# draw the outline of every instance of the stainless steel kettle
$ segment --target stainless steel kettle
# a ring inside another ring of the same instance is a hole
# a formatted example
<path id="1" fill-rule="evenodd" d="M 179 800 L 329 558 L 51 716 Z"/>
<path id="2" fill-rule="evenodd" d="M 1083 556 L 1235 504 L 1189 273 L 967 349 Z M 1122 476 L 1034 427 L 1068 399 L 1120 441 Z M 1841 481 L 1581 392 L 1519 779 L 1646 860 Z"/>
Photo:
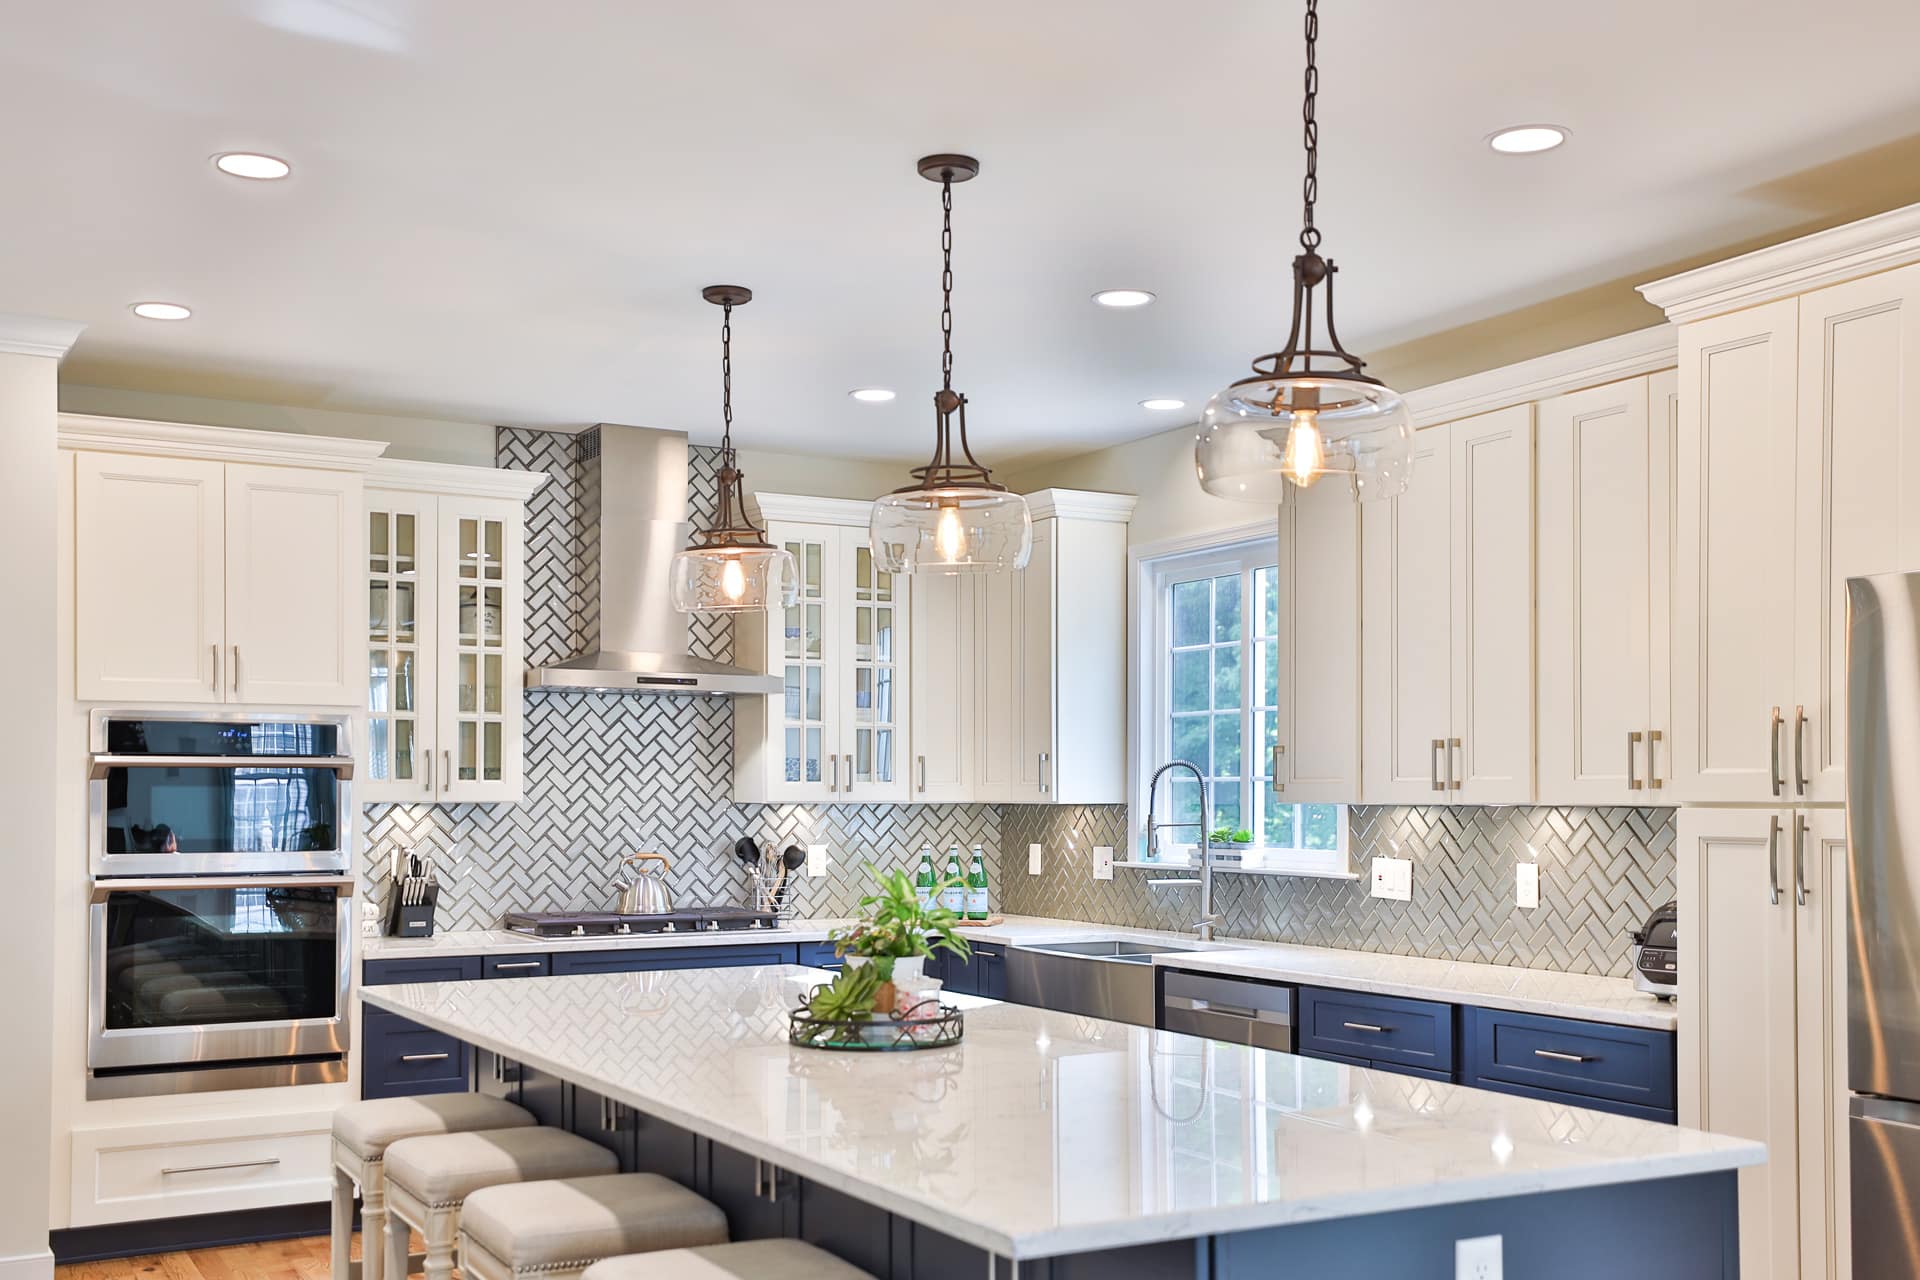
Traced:
<path id="1" fill-rule="evenodd" d="M 665 856 L 652 852 L 641 852 L 629 855 L 621 861 L 623 867 L 633 868 L 631 878 L 619 881 L 620 894 L 617 909 L 620 914 L 657 914 L 672 911 L 672 893 L 663 875 L 671 867 Z M 642 866 L 646 863 L 658 863 L 658 867 Z"/>

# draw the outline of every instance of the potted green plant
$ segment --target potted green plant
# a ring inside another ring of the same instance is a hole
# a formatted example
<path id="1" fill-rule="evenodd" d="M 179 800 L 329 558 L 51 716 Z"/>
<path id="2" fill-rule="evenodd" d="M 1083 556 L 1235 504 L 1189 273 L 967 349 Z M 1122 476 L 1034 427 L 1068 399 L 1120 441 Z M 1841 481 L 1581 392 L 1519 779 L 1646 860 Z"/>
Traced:
<path id="1" fill-rule="evenodd" d="M 1253 834 L 1250 830 L 1242 828 L 1234 830 L 1231 834 L 1231 843 L 1240 846 L 1250 846 L 1253 842 Z"/>
<path id="2" fill-rule="evenodd" d="M 936 947 L 943 949 L 964 960 L 970 955 L 969 943 L 954 930 L 959 918 L 955 913 L 939 905 L 939 891 L 949 884 L 936 885 L 929 901 L 923 906 L 910 875 L 904 869 L 887 872 L 868 866 L 879 888 L 859 899 L 860 917 L 855 924 L 834 931 L 828 938 L 851 969 L 871 965 L 880 981 L 873 1006 L 882 1012 L 892 1011 L 894 977 L 921 976 L 926 959 Z"/>

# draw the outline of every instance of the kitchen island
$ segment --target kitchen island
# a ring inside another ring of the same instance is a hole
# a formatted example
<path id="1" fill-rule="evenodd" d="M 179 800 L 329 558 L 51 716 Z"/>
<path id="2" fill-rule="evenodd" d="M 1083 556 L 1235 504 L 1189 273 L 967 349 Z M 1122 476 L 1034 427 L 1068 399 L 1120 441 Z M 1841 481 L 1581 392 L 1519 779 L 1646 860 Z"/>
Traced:
<path id="1" fill-rule="evenodd" d="M 623 1163 L 680 1177 L 726 1208 L 736 1236 L 789 1233 L 818 1242 L 881 1277 L 981 1276 L 990 1256 L 1002 1275 L 1068 1277 L 1337 1275 L 1452 1276 L 1455 1239 L 1501 1234 L 1508 1275 L 1729 1277 L 1738 1273 L 1734 1169 L 1763 1160 L 1761 1145 L 1597 1112 L 1015 1005 L 956 997 L 968 1017 L 965 1042 L 944 1051 L 862 1055 L 791 1048 L 785 1016 L 823 974 L 782 966 L 366 987 L 363 1001 L 463 1040 L 494 1056 L 493 1078 L 514 1088 L 547 1122 L 620 1130 Z"/>

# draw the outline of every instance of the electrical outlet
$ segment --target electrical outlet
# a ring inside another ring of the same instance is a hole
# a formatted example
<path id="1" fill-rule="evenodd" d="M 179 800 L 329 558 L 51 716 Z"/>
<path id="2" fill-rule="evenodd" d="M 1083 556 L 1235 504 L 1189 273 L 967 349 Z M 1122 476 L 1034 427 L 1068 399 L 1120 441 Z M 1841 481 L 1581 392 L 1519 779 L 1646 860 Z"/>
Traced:
<path id="1" fill-rule="evenodd" d="M 1401 901 L 1411 901 L 1412 863 L 1410 859 L 1387 857 L 1374 857 L 1371 862 L 1371 893 L 1373 897 Z"/>
<path id="2" fill-rule="evenodd" d="M 1531 861 L 1523 861 L 1516 864 L 1516 904 L 1518 908 L 1528 910 L 1536 909 L 1539 905 L 1539 869 L 1537 864 Z"/>
<path id="3" fill-rule="evenodd" d="M 1038 843 L 1029 843 L 1027 854 L 1027 868 L 1029 876 L 1037 876 L 1042 874 L 1042 845 Z"/>
<path id="4" fill-rule="evenodd" d="M 1503 1272 L 1502 1249 L 1503 1236 L 1493 1235 L 1456 1240 L 1456 1280 L 1502 1280 Z"/>
<path id="5" fill-rule="evenodd" d="M 807 846 L 806 874 L 811 878 L 825 877 L 829 863 L 828 848 L 827 844 L 815 844 Z"/>
<path id="6" fill-rule="evenodd" d="M 1113 877 L 1113 866 L 1114 862 L 1113 849 L 1108 846 L 1095 846 L 1092 851 L 1093 859 L 1093 878 L 1098 881 L 1111 881 Z"/>

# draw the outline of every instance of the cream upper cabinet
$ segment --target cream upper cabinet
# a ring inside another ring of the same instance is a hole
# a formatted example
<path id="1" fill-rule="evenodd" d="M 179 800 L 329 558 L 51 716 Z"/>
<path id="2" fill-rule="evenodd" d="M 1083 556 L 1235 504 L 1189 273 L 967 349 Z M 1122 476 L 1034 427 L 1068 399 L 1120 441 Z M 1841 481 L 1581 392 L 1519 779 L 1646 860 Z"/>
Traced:
<path id="1" fill-rule="evenodd" d="M 358 471 L 243 463 L 170 455 L 80 451 L 75 465 L 76 693 L 83 700 L 349 705 L 360 703 L 364 687 L 354 639 L 362 589 L 359 567 L 362 484 Z M 299 438 L 282 438 L 292 450 Z"/>
<path id="2" fill-rule="evenodd" d="M 911 721 L 913 725 L 911 799 L 926 802 L 964 802 L 972 800 L 975 774 L 975 678 L 973 637 L 979 580 L 971 575 L 918 574 L 913 584 L 909 671 Z"/>
<path id="3" fill-rule="evenodd" d="M 1789 716 L 1788 794 L 1797 802 L 1845 802 L 1845 581 L 1850 576 L 1920 569 L 1920 266 L 1911 266 L 1804 294 L 1798 301 L 1798 416 L 1793 533 L 1792 700 Z"/>
<path id="4" fill-rule="evenodd" d="M 223 702 L 229 690 L 225 632 L 225 464 L 217 461 L 81 451 L 75 458 L 75 586 L 76 694 L 83 701 Z"/>
<path id="5" fill-rule="evenodd" d="M 1538 801 L 1572 805 L 1640 805 L 1660 803 L 1670 762 L 1667 668 L 1671 482 L 1671 412 L 1678 385 L 1674 373 L 1665 372 L 1562 395 L 1538 405 Z"/>
<path id="6" fill-rule="evenodd" d="M 1015 734 L 1012 741 L 1017 792 L 1047 803 L 1057 788 L 1058 745 L 1056 733 L 1059 681 L 1075 679 L 1071 655 L 1059 651 L 1056 629 L 1062 621 L 1058 591 L 1062 585 L 1057 555 L 1060 550 L 1057 519 L 1035 521 L 1030 564 L 1013 578 L 1020 598 L 1015 625 L 1019 649 Z"/>
<path id="7" fill-rule="evenodd" d="M 1533 405 L 1514 406 L 1421 431 L 1416 435 L 1414 471 L 1408 492 L 1390 502 L 1371 504 L 1363 512 L 1366 799 L 1371 802 L 1489 804 L 1530 802 L 1533 794 Z"/>
<path id="8" fill-rule="evenodd" d="M 1361 696 L 1360 511 L 1344 484 L 1329 483 L 1294 492 L 1280 508 L 1278 546 L 1279 625 L 1274 661 L 1276 738 L 1269 766 L 1279 794 L 1288 803 L 1345 803 L 1361 801 L 1360 716 Z"/>

